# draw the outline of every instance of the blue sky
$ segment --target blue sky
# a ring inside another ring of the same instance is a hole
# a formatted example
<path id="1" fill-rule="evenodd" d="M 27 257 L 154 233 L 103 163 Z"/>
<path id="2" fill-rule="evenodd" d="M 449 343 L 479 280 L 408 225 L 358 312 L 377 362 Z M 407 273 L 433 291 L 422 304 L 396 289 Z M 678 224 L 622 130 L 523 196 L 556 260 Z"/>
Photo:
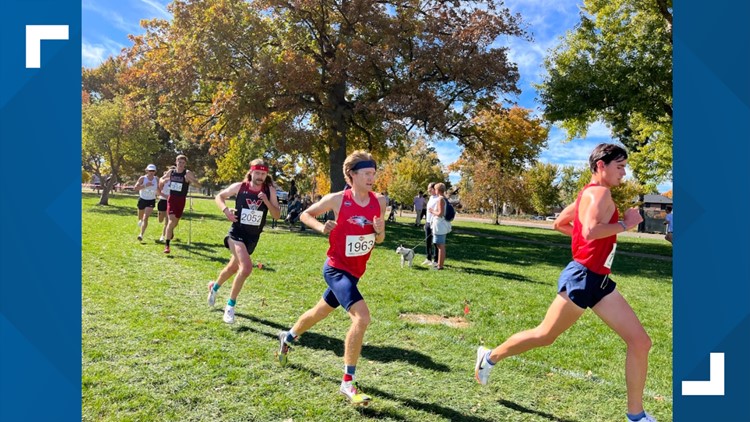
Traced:
<path id="1" fill-rule="evenodd" d="M 497 41 L 510 47 L 510 57 L 518 66 L 521 77 L 519 84 L 522 94 L 514 99 L 521 106 L 540 112 L 536 98 L 537 94 L 532 85 L 541 81 L 544 73 L 542 61 L 548 50 L 556 46 L 565 32 L 573 28 L 579 19 L 579 2 L 560 0 L 506 0 L 505 4 L 512 12 L 521 14 L 527 25 L 527 31 L 534 37 L 532 42 L 510 37 Z M 82 0 L 82 44 L 83 66 L 95 67 L 108 57 L 131 45 L 128 34 L 139 34 L 143 32 L 139 24 L 141 19 L 163 18 L 167 19 L 171 17 L 166 8 L 168 2 L 163 0 Z M 610 131 L 604 124 L 596 123 L 590 129 L 586 138 L 565 142 L 565 132 L 555 126 L 551 129 L 547 147 L 540 156 L 541 162 L 579 166 L 586 163 L 590 152 L 596 144 L 612 140 Z M 453 141 L 436 142 L 435 147 L 442 162 L 447 165 L 455 161 L 461 153 L 460 147 Z M 665 183 L 659 186 L 659 191 L 664 192 L 672 188 L 672 183 Z M 451 174 L 451 181 L 455 183 L 459 178 L 459 174 Z"/>

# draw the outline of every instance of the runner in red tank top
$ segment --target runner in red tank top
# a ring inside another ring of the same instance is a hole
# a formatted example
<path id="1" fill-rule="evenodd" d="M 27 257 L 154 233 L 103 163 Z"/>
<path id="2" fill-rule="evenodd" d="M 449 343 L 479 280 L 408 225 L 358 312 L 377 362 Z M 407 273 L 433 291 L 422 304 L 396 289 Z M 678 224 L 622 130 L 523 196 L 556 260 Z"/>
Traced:
<path id="1" fill-rule="evenodd" d="M 558 281 L 558 294 L 552 303 L 540 325 L 533 329 L 516 333 L 491 351 L 483 347 L 478 347 L 475 365 L 475 377 L 479 383 L 486 384 L 493 366 L 501 360 L 538 347 L 551 345 L 557 337 L 573 325 L 583 313 L 589 307 L 627 343 L 627 354 L 625 367 L 627 392 L 627 416 L 630 421 L 652 422 L 656 419 L 644 412 L 642 396 L 645 385 L 651 341 L 631 307 L 615 288 L 615 283 L 609 276 L 616 248 L 616 235 L 637 226 L 642 220 L 637 208 L 627 209 L 622 220 L 618 221 L 618 210 L 611 196 L 610 188 L 618 185 L 625 175 L 627 153 L 622 147 L 612 144 L 600 144 L 593 151 L 589 159 L 592 176 L 591 183 L 580 192 L 575 203 L 567 206 L 553 224 L 555 229 L 572 237 L 571 247 L 574 259 L 562 272 Z"/>
<path id="2" fill-rule="evenodd" d="M 352 188 L 327 195 L 304 211 L 300 220 L 309 227 L 329 236 L 329 247 L 323 274 L 328 287 L 317 304 L 302 315 L 290 330 L 279 333 L 279 350 L 276 356 L 282 366 L 286 365 L 289 347 L 293 340 L 330 314 L 336 307 L 341 306 L 349 313 L 352 323 L 345 340 L 344 357 L 345 368 L 340 390 L 353 404 L 367 405 L 372 399 L 360 391 L 354 379 L 356 365 L 361 352 L 363 337 L 370 320 L 369 309 L 358 288 L 359 278 L 364 274 L 371 251 L 376 243 L 382 243 L 385 238 L 385 219 L 386 201 L 384 197 L 372 192 L 377 166 L 372 156 L 364 151 L 356 151 L 346 158 L 343 168 L 345 179 Z M 334 211 L 335 219 L 321 223 L 315 218 L 329 211 Z"/>

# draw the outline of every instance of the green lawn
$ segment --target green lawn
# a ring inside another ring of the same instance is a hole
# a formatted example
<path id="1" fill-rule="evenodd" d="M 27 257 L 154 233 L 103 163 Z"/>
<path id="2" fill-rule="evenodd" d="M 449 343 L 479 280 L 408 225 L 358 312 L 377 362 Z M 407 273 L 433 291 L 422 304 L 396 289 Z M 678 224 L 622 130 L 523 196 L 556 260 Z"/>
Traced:
<path id="1" fill-rule="evenodd" d="M 372 319 L 356 374 L 362 388 L 375 399 L 368 408 L 352 408 L 337 391 L 342 371 L 343 338 L 349 325 L 348 317 L 340 309 L 303 336 L 290 355 L 290 366 L 281 369 L 274 359 L 277 331 L 292 326 L 299 314 L 316 303 L 325 287 L 321 272 L 328 240 L 318 234 L 289 232 L 285 225 L 273 231 L 268 224 L 252 259 L 265 265 L 252 273 L 237 301 L 237 322 L 232 326 L 222 323 L 222 309 L 228 295 L 229 282 L 220 290 L 216 308 L 206 306 L 206 283 L 215 277 L 230 256 L 221 243 L 229 225 L 210 200 L 194 200 L 192 219 L 192 245 L 188 246 L 188 212 L 178 228 L 171 255 L 165 256 L 157 242 L 161 229 L 153 217 L 144 242 L 137 242 L 135 197 L 117 195 L 107 207 L 96 206 L 97 198 L 84 193 L 82 202 L 83 336 L 83 420 L 238 421 L 338 421 L 352 418 L 421 421 L 622 421 L 625 412 L 624 343 L 590 312 L 552 346 L 505 360 L 496 366 L 488 386 L 479 386 L 472 377 L 476 346 L 495 346 L 516 331 L 537 325 L 555 294 L 557 275 L 569 260 L 570 249 L 456 233 L 449 234 L 447 270 L 437 274 L 419 266 L 425 249 L 420 245 L 414 268 L 401 269 L 395 247 L 401 243 L 412 247 L 423 239 L 422 230 L 408 225 L 407 217 L 388 225 L 386 242 L 375 248 L 360 287 L 370 307 Z M 647 410 L 661 421 L 672 420 L 672 263 L 659 260 L 617 256 L 613 276 L 654 340 L 645 400 Z M 475 223 L 454 222 L 455 229 L 559 243 L 567 240 L 550 231 Z M 415 324 L 398 318 L 403 312 L 462 317 L 464 300 L 470 302 L 469 328 Z M 659 242 L 621 238 L 618 249 L 670 255 L 671 247 Z"/>

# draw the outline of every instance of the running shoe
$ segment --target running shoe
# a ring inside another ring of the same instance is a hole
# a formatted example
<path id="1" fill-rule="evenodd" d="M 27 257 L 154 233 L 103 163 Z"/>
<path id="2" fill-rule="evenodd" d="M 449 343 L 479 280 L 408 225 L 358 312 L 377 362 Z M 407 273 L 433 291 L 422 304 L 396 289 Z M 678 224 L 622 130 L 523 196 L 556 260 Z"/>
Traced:
<path id="1" fill-rule="evenodd" d="M 223 320 L 225 323 L 232 324 L 235 322 L 235 308 L 232 306 L 227 305 L 225 308 L 224 317 L 223 315 Z"/>
<path id="2" fill-rule="evenodd" d="M 481 345 L 477 350 L 477 354 L 475 366 L 475 378 L 480 384 L 485 385 L 487 384 L 491 369 L 495 366 L 488 365 L 484 358 L 489 350 Z"/>
<path id="3" fill-rule="evenodd" d="M 634 422 L 656 422 L 656 419 L 652 416 L 645 412 L 645 416 L 640 419 Z M 626 421 L 629 422 L 633 422 L 633 421 L 626 417 Z"/>
<path id="4" fill-rule="evenodd" d="M 348 398 L 352 405 L 367 406 L 372 401 L 371 397 L 367 395 L 362 393 L 359 387 L 357 382 L 351 381 L 342 381 L 340 388 L 340 392 Z"/>
<path id="5" fill-rule="evenodd" d="M 289 344 L 286 341 L 288 333 L 287 331 L 281 331 L 278 335 L 279 345 L 279 349 L 276 353 L 276 357 L 279 363 L 282 367 L 286 366 L 288 362 L 288 354 L 291 348 Z"/>
<path id="6" fill-rule="evenodd" d="M 215 303 L 215 300 L 217 291 L 213 289 L 215 283 L 212 281 L 208 283 L 208 288 L 209 292 L 208 294 L 207 301 L 208 305 L 213 307 Z"/>

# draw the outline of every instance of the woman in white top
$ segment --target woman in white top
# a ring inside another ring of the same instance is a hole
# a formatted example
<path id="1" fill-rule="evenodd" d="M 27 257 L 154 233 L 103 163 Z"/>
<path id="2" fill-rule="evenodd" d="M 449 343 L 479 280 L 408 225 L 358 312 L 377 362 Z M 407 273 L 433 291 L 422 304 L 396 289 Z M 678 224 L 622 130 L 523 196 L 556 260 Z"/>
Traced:
<path id="1" fill-rule="evenodd" d="M 434 215 L 429 211 L 435 209 L 438 203 L 439 199 L 434 188 L 435 184 L 434 182 L 428 184 L 427 190 L 430 197 L 426 205 L 427 212 L 426 215 L 426 221 L 424 227 L 426 251 L 426 258 L 422 265 L 427 265 L 433 267 L 437 267 L 438 254 L 435 246 L 433 243 L 433 235 L 431 227 L 431 222 Z"/>
<path id="2" fill-rule="evenodd" d="M 138 225 L 140 228 L 140 232 L 137 238 L 139 241 L 143 241 L 143 236 L 148 225 L 148 220 L 152 212 L 156 202 L 156 197 L 159 180 L 155 175 L 157 167 L 153 164 L 149 164 L 146 168 L 147 174 L 140 177 L 135 185 L 134 190 L 139 193 L 139 198 L 137 206 L 138 210 Z"/>

